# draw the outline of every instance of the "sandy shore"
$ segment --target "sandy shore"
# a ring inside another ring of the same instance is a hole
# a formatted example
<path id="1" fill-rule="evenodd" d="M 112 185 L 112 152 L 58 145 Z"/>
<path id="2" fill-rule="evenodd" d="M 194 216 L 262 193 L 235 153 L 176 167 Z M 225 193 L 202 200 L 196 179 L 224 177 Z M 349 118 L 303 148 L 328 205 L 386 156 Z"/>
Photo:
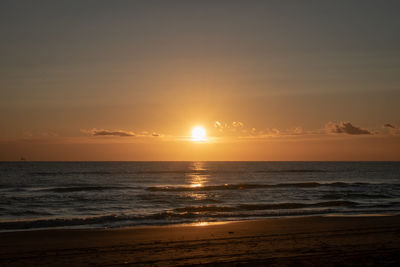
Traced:
<path id="1" fill-rule="evenodd" d="M 156 266 L 206 264 L 213 265 L 293 265 L 330 266 L 353 265 L 395 265 L 400 262 L 400 216 L 386 216 L 384 217 L 323 217 L 281 218 L 201 226 L 136 227 L 138 228 L 103 230 L 52 230 L 0 233 L 0 266 L 86 266 L 151 265 Z"/>

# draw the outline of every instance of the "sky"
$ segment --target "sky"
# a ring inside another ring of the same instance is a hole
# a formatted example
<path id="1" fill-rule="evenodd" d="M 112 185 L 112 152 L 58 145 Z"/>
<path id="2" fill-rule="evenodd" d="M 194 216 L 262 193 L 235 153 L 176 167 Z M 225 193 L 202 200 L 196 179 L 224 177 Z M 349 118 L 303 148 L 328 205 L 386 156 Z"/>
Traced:
<path id="1" fill-rule="evenodd" d="M 26 160 L 108 160 L 305 160 L 400 160 L 400 30 L 399 1 L 165 1 L 0 1 L 0 118 L 0 161 Z M 195 141 L 191 136 L 192 128 L 199 125 L 207 131 L 207 140 Z"/>

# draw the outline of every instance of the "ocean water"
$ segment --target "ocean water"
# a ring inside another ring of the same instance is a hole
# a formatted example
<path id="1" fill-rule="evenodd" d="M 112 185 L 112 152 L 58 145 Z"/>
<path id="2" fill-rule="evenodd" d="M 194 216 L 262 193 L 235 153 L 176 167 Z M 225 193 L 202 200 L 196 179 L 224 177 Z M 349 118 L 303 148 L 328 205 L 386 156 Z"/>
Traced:
<path id="1" fill-rule="evenodd" d="M 283 216 L 386 214 L 395 214 L 400 212 L 400 162 L 13 162 L 1 162 L 0 167 L 0 231 L 67 227 L 72 228 L 122 227 L 128 226 L 173 224 L 254 219 Z"/>

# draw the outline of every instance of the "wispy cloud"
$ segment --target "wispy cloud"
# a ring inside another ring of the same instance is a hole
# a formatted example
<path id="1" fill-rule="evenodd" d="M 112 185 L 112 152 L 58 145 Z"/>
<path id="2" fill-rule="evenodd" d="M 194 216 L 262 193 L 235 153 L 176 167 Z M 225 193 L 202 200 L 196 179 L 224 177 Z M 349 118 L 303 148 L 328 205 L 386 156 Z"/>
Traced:
<path id="1" fill-rule="evenodd" d="M 133 137 L 137 135 L 134 132 L 122 130 L 115 130 L 97 129 L 92 129 L 90 130 L 81 130 L 81 132 L 87 133 L 93 136 L 110 136 L 127 137 Z"/>
<path id="2" fill-rule="evenodd" d="M 254 127 L 249 127 L 244 123 L 240 121 L 227 122 L 219 121 L 214 121 L 214 128 L 217 132 L 216 134 L 221 137 L 229 137 L 257 139 L 272 138 L 277 137 L 292 136 L 307 135 L 311 133 L 303 130 L 300 126 L 298 127 L 287 129 L 270 128 L 262 129 L 257 129 Z"/>
<path id="3" fill-rule="evenodd" d="M 393 125 L 389 123 L 387 123 L 385 124 L 381 127 L 386 128 L 396 129 L 397 128 Z"/>
<path id="4" fill-rule="evenodd" d="M 283 129 L 273 128 L 269 128 L 262 130 L 257 130 L 254 128 L 250 131 L 248 135 L 243 137 L 262 139 L 269 138 L 295 138 L 303 136 L 305 137 L 308 136 L 320 135 L 322 131 L 318 130 L 310 131 L 305 131 L 302 127 L 298 126 L 293 128 Z"/>
<path id="5" fill-rule="evenodd" d="M 160 133 L 152 131 L 143 131 L 136 133 L 132 131 L 122 130 L 98 129 L 94 128 L 92 129 L 81 129 L 80 131 L 83 133 L 93 136 L 101 136 L 122 137 L 135 137 L 139 138 L 158 137 L 164 137 L 164 135 Z"/>
<path id="6" fill-rule="evenodd" d="M 384 130 L 382 131 L 387 131 L 385 132 L 391 135 L 400 135 L 400 129 L 394 125 L 389 123 L 385 123 L 387 124 L 383 124 L 382 127 Z"/>
<path id="7" fill-rule="evenodd" d="M 275 128 L 257 129 L 253 127 L 249 127 L 242 122 L 236 122 L 228 123 L 220 121 L 215 121 L 214 126 L 220 137 L 232 137 L 244 139 L 258 139 L 281 138 L 313 138 L 327 136 L 327 134 L 340 134 L 352 136 L 363 135 L 372 135 L 379 134 L 379 132 L 357 126 L 350 122 L 327 122 L 323 128 L 305 130 L 300 126 L 285 129 Z M 392 125 L 386 123 L 384 127 L 391 129 L 397 129 Z"/>
<path id="8" fill-rule="evenodd" d="M 348 122 L 344 122 L 336 123 L 334 122 L 330 122 L 325 125 L 326 132 L 331 133 L 341 134 L 358 135 L 369 135 L 373 133 L 370 131 L 357 126 L 354 126 L 352 123 Z"/>
<path id="9" fill-rule="evenodd" d="M 239 130 L 243 130 L 245 127 L 244 123 L 240 121 L 234 121 L 230 123 L 229 122 L 215 121 L 214 126 L 214 128 L 218 130 L 220 132 L 235 132 Z"/>

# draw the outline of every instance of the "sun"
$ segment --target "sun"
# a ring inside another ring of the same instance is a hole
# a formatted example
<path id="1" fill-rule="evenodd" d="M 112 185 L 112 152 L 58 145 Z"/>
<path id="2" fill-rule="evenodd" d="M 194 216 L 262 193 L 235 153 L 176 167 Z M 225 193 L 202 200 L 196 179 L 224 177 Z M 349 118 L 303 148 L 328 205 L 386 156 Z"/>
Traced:
<path id="1" fill-rule="evenodd" d="M 192 129 L 192 140 L 195 141 L 203 141 L 207 140 L 206 137 L 206 131 L 203 127 L 199 126 L 197 126 Z"/>

